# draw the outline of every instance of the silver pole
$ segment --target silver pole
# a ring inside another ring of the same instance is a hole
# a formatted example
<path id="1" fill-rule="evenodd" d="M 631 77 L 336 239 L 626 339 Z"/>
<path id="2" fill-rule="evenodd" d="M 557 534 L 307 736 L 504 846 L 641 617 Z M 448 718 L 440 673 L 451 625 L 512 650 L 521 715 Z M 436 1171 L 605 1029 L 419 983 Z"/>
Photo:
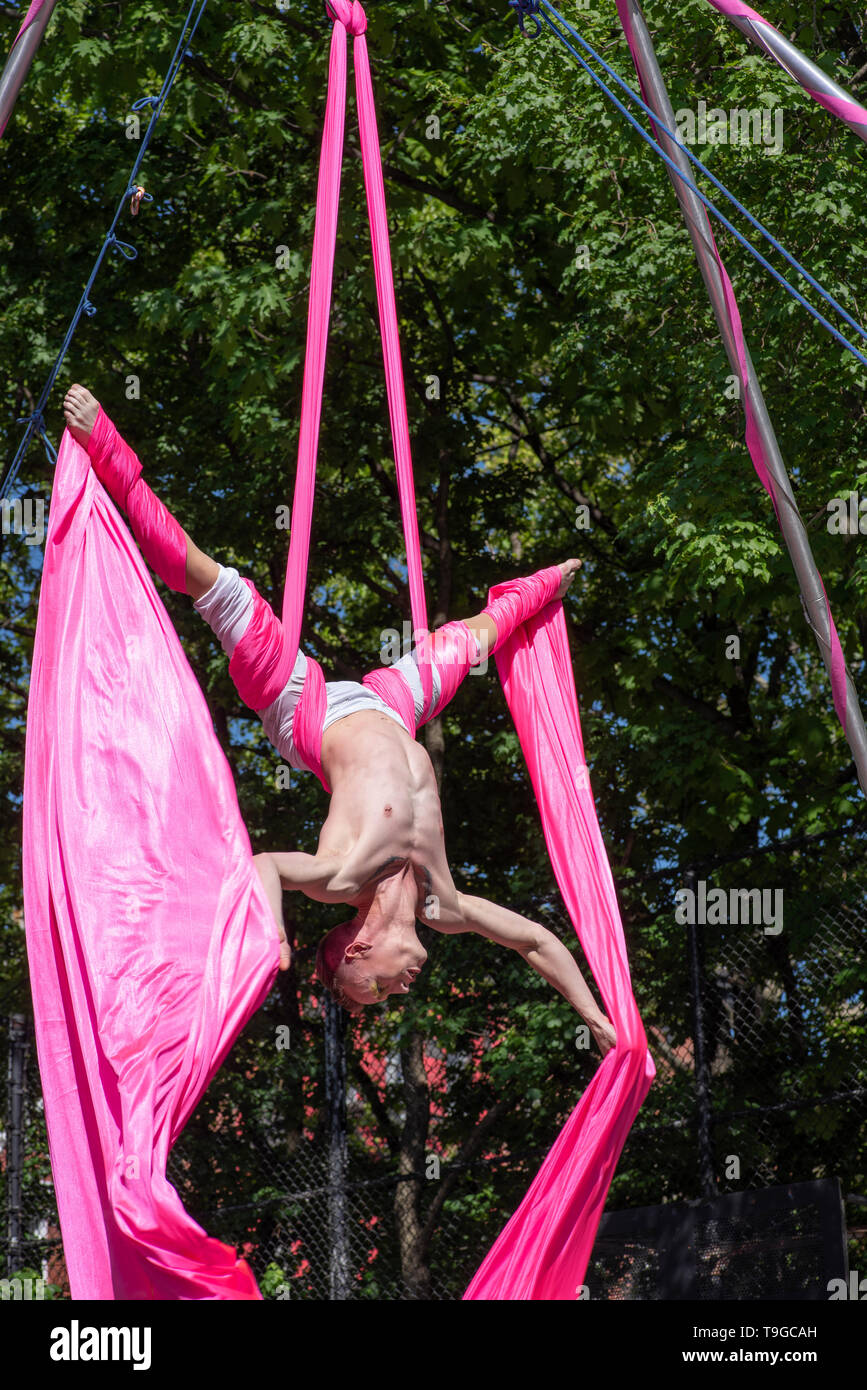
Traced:
<path id="1" fill-rule="evenodd" d="M 776 62 L 796 81 L 809 92 L 815 91 L 826 97 L 860 105 L 853 96 L 840 86 L 775 28 L 767 23 L 758 23 L 743 15 L 733 15 L 720 11 L 740 31 Z M 854 133 L 867 144 L 867 112 L 863 120 L 840 116 Z"/>
<path id="2" fill-rule="evenodd" d="M 830 675 L 831 663 L 830 625 L 824 591 L 748 348 L 746 352 L 747 376 L 746 389 L 780 503 L 780 525 L 800 587 L 804 611 Z M 722 277 L 714 254 L 708 215 L 698 196 L 666 165 L 685 220 L 733 374 L 740 380 L 741 374 L 735 342 L 725 305 Z M 640 5 L 634 0 L 626 0 L 634 41 L 634 59 L 642 83 L 646 102 L 671 131 L 676 127 L 674 114 Z M 867 736 L 855 686 L 846 667 L 846 737 L 854 759 L 861 789 L 867 796 Z M 692 167 L 680 146 L 657 127 L 657 141 L 679 169 L 692 182 Z"/>
<path id="3" fill-rule="evenodd" d="M 56 0 L 46 0 L 45 4 L 19 40 L 14 44 L 0 78 L 0 138 L 5 129 L 21 88 L 56 4 Z"/>

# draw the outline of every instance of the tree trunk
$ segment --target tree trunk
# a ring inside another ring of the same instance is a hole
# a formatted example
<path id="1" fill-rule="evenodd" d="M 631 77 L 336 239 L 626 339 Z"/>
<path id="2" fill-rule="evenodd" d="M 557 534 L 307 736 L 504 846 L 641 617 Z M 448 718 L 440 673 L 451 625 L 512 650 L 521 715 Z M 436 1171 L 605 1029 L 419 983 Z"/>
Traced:
<path id="1" fill-rule="evenodd" d="M 424 1257 L 423 1225 L 419 1211 L 429 1119 L 430 1101 L 423 1052 L 424 1041 L 421 1034 L 413 1032 L 401 1052 L 406 1114 L 397 1169 L 401 1178 L 397 1184 L 394 1207 L 401 1262 L 401 1273 L 410 1297 L 421 1299 L 432 1299 L 430 1272 Z"/>

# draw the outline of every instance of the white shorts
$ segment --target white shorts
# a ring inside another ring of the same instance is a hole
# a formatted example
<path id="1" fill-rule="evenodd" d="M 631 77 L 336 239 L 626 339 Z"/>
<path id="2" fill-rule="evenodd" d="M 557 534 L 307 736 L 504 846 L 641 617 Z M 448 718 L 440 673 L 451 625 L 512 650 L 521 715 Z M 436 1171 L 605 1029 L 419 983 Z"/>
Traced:
<path id="1" fill-rule="evenodd" d="M 219 576 L 210 590 L 193 604 L 215 633 L 229 659 L 253 616 L 253 594 L 234 568 L 221 566 Z M 299 770 L 309 770 L 298 754 L 292 736 L 293 717 L 306 677 L 308 660 L 300 649 L 292 673 L 282 692 L 260 715 L 267 737 L 290 766 Z M 374 692 L 357 681 L 326 682 L 326 713 L 322 732 L 339 720 L 364 709 L 373 709 L 385 714 L 406 728 L 404 720 Z M 429 710 L 425 710 L 421 680 L 414 652 L 410 652 L 393 665 L 400 671 L 413 693 L 417 725 L 435 708 L 441 692 L 441 681 L 436 666 L 432 663 L 433 697 Z M 407 729 L 410 736 L 415 737 L 415 729 Z"/>

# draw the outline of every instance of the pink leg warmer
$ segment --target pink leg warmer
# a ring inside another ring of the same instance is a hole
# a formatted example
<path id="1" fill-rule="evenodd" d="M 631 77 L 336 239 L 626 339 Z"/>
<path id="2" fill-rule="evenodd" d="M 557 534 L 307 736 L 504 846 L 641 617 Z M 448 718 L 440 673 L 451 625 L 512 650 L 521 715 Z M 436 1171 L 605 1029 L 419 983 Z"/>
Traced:
<path id="1" fill-rule="evenodd" d="M 101 406 L 86 448 L 94 470 L 117 505 L 126 513 L 145 560 L 163 582 L 177 592 L 186 593 L 186 565 L 187 543 L 183 529 L 141 477 L 142 463 L 122 437 Z"/>
<path id="2" fill-rule="evenodd" d="M 489 601 L 483 612 L 493 620 L 497 629 L 497 638 L 489 655 L 498 650 L 513 632 L 554 598 L 563 578 L 559 565 L 553 565 L 530 576 L 515 579 L 493 586 L 489 592 Z"/>

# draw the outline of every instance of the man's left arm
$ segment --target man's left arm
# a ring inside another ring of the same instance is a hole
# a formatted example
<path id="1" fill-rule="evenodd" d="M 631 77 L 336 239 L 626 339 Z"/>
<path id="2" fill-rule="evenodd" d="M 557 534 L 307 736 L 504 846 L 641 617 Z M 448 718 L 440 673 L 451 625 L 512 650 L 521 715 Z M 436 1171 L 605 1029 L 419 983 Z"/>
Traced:
<path id="1" fill-rule="evenodd" d="M 478 897 L 458 892 L 461 924 L 443 929 L 453 931 L 469 930 L 517 951 L 531 967 L 562 994 L 588 1024 L 604 1056 L 617 1039 L 613 1027 L 596 1002 L 573 956 L 559 938 L 547 929 L 513 911 Z"/>

